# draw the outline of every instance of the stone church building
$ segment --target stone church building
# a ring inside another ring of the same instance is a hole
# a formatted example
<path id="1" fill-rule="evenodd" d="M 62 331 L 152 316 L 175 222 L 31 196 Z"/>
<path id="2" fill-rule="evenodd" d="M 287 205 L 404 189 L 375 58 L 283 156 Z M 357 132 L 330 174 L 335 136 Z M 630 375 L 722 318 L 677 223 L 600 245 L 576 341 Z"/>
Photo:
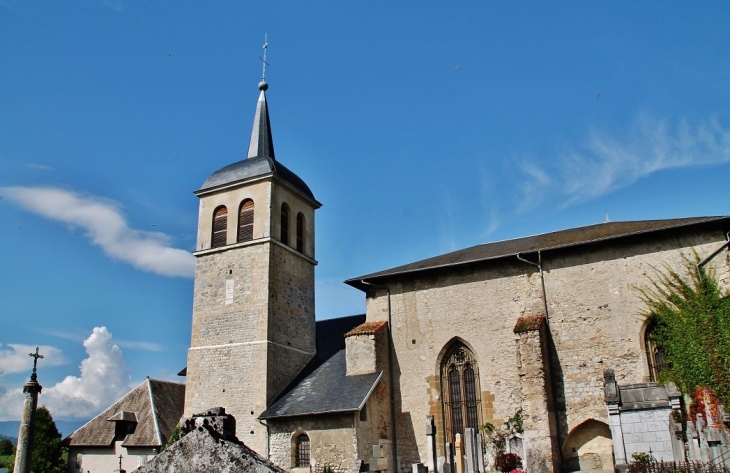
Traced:
<path id="1" fill-rule="evenodd" d="M 628 222 L 612 222 L 477 246 L 345 281 L 365 294 L 366 315 L 315 322 L 315 211 L 321 206 L 312 190 L 275 155 L 266 96 L 267 84 L 262 81 L 247 158 L 214 172 L 195 193 L 200 198 L 191 344 L 188 354 L 184 417 L 219 405 L 235 417 L 237 438 L 270 461 L 290 471 L 407 471 L 417 462 L 440 472 L 450 472 L 458 437 L 489 422 L 497 426 L 521 411 L 524 425 L 511 443 L 531 473 L 583 470 L 610 471 L 631 452 L 616 456 L 603 376 L 610 369 L 618 385 L 631 386 L 656 380 L 654 349 L 646 341 L 647 329 L 639 289 L 647 286 L 655 270 L 669 267 L 681 270 L 694 251 L 727 284 L 730 280 L 727 240 L 730 217 L 707 217 Z M 643 446 L 656 452 L 665 446 L 658 440 Z"/>

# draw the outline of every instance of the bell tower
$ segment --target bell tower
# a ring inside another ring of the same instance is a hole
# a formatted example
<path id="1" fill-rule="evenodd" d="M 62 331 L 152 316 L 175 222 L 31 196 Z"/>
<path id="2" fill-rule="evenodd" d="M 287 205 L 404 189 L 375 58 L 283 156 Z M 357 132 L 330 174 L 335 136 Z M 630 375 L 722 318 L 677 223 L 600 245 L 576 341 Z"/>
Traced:
<path id="1" fill-rule="evenodd" d="M 185 409 L 185 417 L 220 405 L 236 418 L 237 437 L 261 454 L 266 455 L 266 427 L 256 420 L 315 355 L 314 270 L 315 266 L 314 213 L 321 205 L 304 182 L 275 158 L 266 94 L 269 85 L 262 79 L 247 158 L 215 171 L 195 193 L 200 198 L 196 256 L 191 346 L 188 352 Z"/>

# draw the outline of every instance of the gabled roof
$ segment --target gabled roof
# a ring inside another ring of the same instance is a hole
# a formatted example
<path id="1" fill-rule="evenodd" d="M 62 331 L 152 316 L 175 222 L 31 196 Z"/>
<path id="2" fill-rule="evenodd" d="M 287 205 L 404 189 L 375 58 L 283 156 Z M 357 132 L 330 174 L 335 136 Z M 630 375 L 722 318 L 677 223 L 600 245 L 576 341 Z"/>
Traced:
<path id="1" fill-rule="evenodd" d="M 171 382 L 150 379 L 148 378 L 117 402 L 67 437 L 63 442 L 68 446 L 111 446 L 114 440 L 116 421 L 136 422 L 134 433 L 126 435 L 123 446 L 142 446 L 159 447 L 165 443 L 183 414 L 185 385 Z"/>
<path id="2" fill-rule="evenodd" d="M 724 216 L 703 217 L 657 220 L 621 222 L 609 222 L 509 240 L 479 245 L 386 270 L 349 279 L 345 283 L 365 291 L 368 287 L 360 281 L 381 278 L 491 260 L 542 251 L 542 252 L 586 245 L 640 235 L 711 223 L 722 223 L 726 225 L 730 222 L 730 217 Z"/>
<path id="3" fill-rule="evenodd" d="M 345 350 L 341 350 L 322 365 L 260 415 L 260 419 L 272 419 L 308 415 L 329 414 L 353 412 L 357 412 L 362 408 L 382 376 L 382 372 L 368 374 L 347 376 Z"/>

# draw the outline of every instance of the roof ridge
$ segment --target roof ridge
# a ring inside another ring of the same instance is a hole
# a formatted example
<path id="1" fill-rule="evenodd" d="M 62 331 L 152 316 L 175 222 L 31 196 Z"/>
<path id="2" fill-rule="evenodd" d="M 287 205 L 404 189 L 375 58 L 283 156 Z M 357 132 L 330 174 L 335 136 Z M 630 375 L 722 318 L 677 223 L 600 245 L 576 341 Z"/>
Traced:
<path id="1" fill-rule="evenodd" d="M 162 447 L 163 443 L 158 422 L 153 393 L 152 388 L 151 380 L 148 376 L 146 379 L 149 394 L 150 398 L 151 411 L 153 423 L 158 442 Z"/>

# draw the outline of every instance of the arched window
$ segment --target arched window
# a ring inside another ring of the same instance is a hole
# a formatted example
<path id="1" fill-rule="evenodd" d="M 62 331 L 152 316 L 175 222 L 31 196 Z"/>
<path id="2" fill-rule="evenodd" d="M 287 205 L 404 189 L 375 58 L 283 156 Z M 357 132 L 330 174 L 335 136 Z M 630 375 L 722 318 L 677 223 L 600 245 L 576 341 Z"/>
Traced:
<path id="1" fill-rule="evenodd" d="M 289 246 L 289 206 L 284 202 L 281 207 L 281 217 L 280 221 L 281 225 L 281 242 Z"/>
<path id="2" fill-rule="evenodd" d="M 307 434 L 302 433 L 296 437 L 295 444 L 295 458 L 294 465 L 297 467 L 310 467 L 310 440 Z"/>
<path id="3" fill-rule="evenodd" d="M 651 320 L 646 328 L 644 340 L 645 344 L 647 361 L 648 362 L 650 382 L 659 382 L 659 373 L 667 368 L 666 356 L 662 349 L 657 345 L 655 336 L 656 322 L 657 321 Z"/>
<path id="4" fill-rule="evenodd" d="M 297 214 L 296 223 L 296 249 L 300 252 L 304 252 L 304 216 L 301 212 Z"/>
<path id="5" fill-rule="evenodd" d="M 225 246 L 227 241 L 227 208 L 224 206 L 220 206 L 214 211 L 213 218 L 212 245 L 211 243 L 212 248 Z"/>
<path id="6" fill-rule="evenodd" d="M 241 204 L 239 211 L 238 226 L 238 234 L 237 241 L 240 242 L 251 241 L 253 237 L 254 209 L 254 202 L 250 199 L 245 199 Z"/>
<path id="7" fill-rule="evenodd" d="M 471 428 L 479 429 L 482 424 L 481 419 L 479 379 L 476 359 L 471 351 L 461 343 L 456 342 L 449 350 L 444 358 L 441 370 L 441 379 L 446 438 L 446 442 L 454 442 L 456 433 L 464 435 L 464 428 Z"/>

